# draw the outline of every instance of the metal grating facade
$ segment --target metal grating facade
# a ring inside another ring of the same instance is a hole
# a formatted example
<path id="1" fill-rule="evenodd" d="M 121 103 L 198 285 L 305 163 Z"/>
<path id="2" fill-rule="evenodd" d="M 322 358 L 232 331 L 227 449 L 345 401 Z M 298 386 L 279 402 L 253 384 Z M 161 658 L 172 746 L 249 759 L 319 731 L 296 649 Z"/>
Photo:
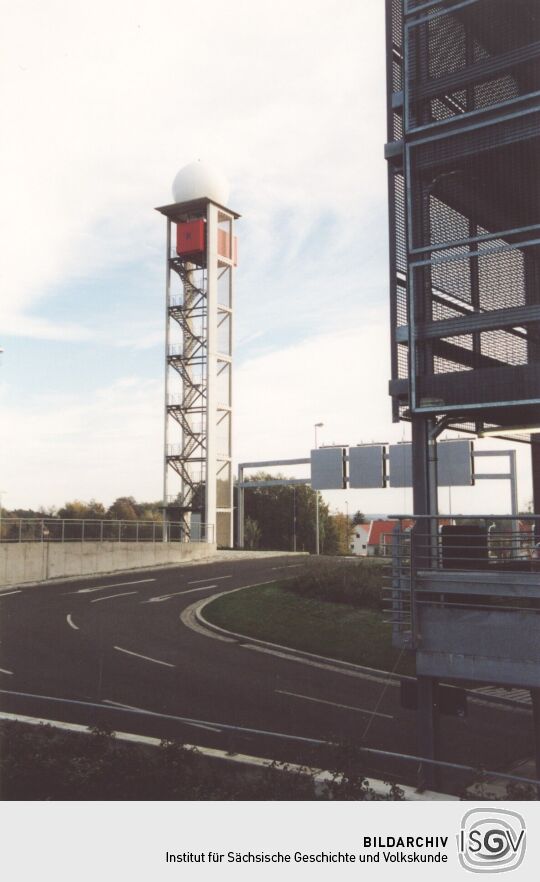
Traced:
<path id="1" fill-rule="evenodd" d="M 393 419 L 419 414 L 446 415 L 454 426 L 474 432 L 488 426 L 540 423 L 540 3 L 536 0 L 450 0 L 427 3 L 423 0 L 387 0 L 388 145 L 390 237 Z"/>

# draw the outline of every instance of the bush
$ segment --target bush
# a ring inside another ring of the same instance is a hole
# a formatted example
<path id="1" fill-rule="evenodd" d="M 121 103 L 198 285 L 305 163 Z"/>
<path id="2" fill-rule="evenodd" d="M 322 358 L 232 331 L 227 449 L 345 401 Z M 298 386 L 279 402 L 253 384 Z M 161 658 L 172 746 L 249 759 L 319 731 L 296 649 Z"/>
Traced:
<path id="1" fill-rule="evenodd" d="M 384 568 L 379 562 L 367 560 L 350 562 L 312 562 L 293 580 L 287 583 L 287 588 L 300 596 L 337 603 L 341 603 L 360 608 L 378 610 L 382 609 L 382 595 Z"/>
<path id="2" fill-rule="evenodd" d="M 204 756 L 198 750 L 164 739 L 159 747 L 119 741 L 108 730 L 96 729 L 88 734 L 63 731 L 47 725 L 32 726 L 16 722 L 2 722 L 0 726 L 0 799 L 7 800 L 262 800 L 366 799 L 399 799 L 398 792 L 392 789 L 388 796 L 375 796 L 358 768 L 349 761 L 349 753 L 335 748 L 327 758 L 338 771 L 324 787 L 316 787 L 312 773 L 277 762 L 263 768 L 236 765 Z"/>

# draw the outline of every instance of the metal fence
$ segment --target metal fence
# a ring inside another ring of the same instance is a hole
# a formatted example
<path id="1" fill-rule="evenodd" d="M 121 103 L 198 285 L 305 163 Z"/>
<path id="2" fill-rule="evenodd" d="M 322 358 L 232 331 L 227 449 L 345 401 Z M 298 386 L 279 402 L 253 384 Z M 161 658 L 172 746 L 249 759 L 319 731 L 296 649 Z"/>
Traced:
<path id="1" fill-rule="evenodd" d="M 430 654 L 442 666 L 445 657 L 452 658 L 456 677 L 459 657 L 475 671 L 477 679 L 536 686 L 540 676 L 540 524 L 540 516 L 502 517 L 494 514 L 480 517 L 421 517 L 399 520 L 391 536 L 392 563 L 384 591 L 387 619 L 392 625 L 395 645 L 407 646 L 426 656 Z"/>
<path id="2" fill-rule="evenodd" d="M 167 522 L 144 520 L 110 520 L 43 518 L 0 518 L 0 543 L 38 542 L 198 542 L 205 543 L 214 541 L 214 524 L 194 523 L 190 531 L 183 522 Z"/>

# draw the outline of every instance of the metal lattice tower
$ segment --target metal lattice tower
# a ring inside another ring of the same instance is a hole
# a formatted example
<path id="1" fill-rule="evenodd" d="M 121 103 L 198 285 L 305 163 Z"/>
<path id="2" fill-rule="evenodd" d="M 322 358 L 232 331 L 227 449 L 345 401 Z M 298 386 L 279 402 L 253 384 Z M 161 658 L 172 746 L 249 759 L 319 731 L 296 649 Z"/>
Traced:
<path id="1" fill-rule="evenodd" d="M 166 282 L 165 444 L 164 461 L 164 506 L 168 521 L 180 520 L 184 525 L 185 537 L 231 546 L 233 542 L 232 426 L 232 337 L 234 268 L 236 264 L 236 240 L 234 236 L 234 222 L 239 215 L 206 196 L 158 208 L 167 219 Z"/>

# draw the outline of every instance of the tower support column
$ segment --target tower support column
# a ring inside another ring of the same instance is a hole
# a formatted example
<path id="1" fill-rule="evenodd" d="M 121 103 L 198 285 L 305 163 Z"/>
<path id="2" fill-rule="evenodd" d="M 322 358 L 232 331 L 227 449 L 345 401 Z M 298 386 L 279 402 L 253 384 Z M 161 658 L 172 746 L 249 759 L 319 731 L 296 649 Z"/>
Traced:
<path id="1" fill-rule="evenodd" d="M 198 162 L 180 170 L 172 187 L 176 203 L 156 209 L 167 218 L 165 401 L 163 494 L 164 500 L 164 540 L 185 539 L 233 546 L 232 393 L 233 286 L 237 254 L 234 224 L 239 215 L 225 206 L 228 196 L 228 186 L 220 174 Z"/>

